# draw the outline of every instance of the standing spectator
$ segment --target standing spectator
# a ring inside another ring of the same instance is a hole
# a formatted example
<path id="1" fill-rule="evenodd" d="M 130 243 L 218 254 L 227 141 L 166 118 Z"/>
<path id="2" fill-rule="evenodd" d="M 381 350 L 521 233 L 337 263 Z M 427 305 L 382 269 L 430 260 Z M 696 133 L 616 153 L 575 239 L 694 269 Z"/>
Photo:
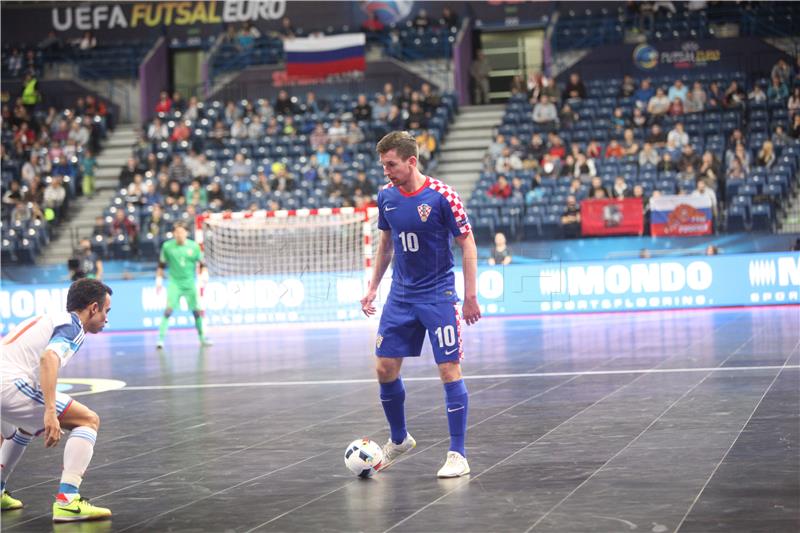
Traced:
<path id="1" fill-rule="evenodd" d="M 489 95 L 489 76 L 492 70 L 483 50 L 478 50 L 475 59 L 470 67 L 470 74 L 474 83 L 474 103 L 478 105 L 483 104 L 487 104 L 490 102 Z"/>
<path id="2" fill-rule="evenodd" d="M 567 202 L 561 218 L 562 229 L 565 237 L 570 238 L 576 238 L 580 236 L 581 230 L 581 218 L 580 207 L 574 195 L 569 195 L 567 198 Z"/>
<path id="3" fill-rule="evenodd" d="M 488 262 L 489 265 L 509 265 L 512 261 L 512 255 L 511 251 L 507 246 L 507 240 L 505 236 L 502 232 L 497 232 L 494 237 L 494 242 Z"/>
<path id="4" fill-rule="evenodd" d="M 83 174 L 82 183 L 82 189 L 83 195 L 89 198 L 92 198 L 95 191 L 95 173 L 97 166 L 97 162 L 91 149 L 85 149 L 81 165 Z"/>
<path id="5" fill-rule="evenodd" d="M 570 74 L 570 76 L 562 95 L 562 100 L 578 100 L 586 98 L 587 94 L 585 86 L 578 73 L 574 72 Z"/>

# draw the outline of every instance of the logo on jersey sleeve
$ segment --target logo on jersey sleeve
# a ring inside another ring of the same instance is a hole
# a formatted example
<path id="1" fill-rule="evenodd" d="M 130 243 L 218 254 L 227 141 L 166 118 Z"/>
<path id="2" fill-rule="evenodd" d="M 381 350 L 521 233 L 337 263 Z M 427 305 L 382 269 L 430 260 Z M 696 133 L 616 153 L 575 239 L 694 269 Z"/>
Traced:
<path id="1" fill-rule="evenodd" d="M 418 213 L 422 221 L 423 222 L 427 222 L 431 212 L 431 207 L 427 204 L 422 204 L 417 207 Z"/>

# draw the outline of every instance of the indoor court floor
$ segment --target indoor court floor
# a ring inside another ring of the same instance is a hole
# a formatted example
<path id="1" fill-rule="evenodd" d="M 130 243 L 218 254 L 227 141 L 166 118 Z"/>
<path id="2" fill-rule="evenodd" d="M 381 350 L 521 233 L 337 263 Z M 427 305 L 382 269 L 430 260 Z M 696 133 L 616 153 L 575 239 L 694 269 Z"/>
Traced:
<path id="1" fill-rule="evenodd" d="M 164 353 L 155 351 L 156 332 L 92 335 L 62 375 L 77 380 L 95 378 L 123 380 L 126 387 L 86 395 L 87 385 L 75 382 L 71 392 L 101 415 L 101 427 L 93 461 L 82 488 L 83 495 L 114 512 L 113 521 L 52 526 L 50 508 L 60 472 L 63 445 L 48 451 L 40 438 L 32 443 L 11 479 L 9 488 L 27 507 L 2 514 L 2 531 L 118 532 L 247 532 L 251 531 L 408 532 L 797 532 L 800 528 L 800 306 L 487 319 L 464 329 L 464 369 L 470 394 L 467 452 L 472 471 L 469 477 L 442 481 L 435 477 L 449 446 L 443 394 L 430 354 L 405 363 L 407 425 L 419 446 L 390 468 L 367 481 L 353 477 L 342 463 L 346 444 L 364 435 L 383 443 L 388 435 L 371 366 L 377 320 L 336 324 L 211 328 L 215 346 L 200 350 L 193 330 L 171 331 Z"/>

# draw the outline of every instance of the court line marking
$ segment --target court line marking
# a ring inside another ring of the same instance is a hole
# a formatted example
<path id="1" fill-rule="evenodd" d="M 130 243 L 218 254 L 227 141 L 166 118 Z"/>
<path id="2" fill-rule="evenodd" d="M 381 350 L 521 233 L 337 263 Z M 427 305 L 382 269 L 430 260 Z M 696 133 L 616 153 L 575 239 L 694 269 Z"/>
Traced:
<path id="1" fill-rule="evenodd" d="M 664 417 L 668 413 L 712 376 L 714 372 L 709 372 L 665 408 L 643 429 L 626 444 L 610 457 L 584 480 L 574 488 L 558 502 L 552 506 L 526 529 L 524 533 L 529 533 L 545 520 L 546 518 L 575 494 L 613 461 L 627 450 Z M 719 364 L 724 365 L 730 358 L 739 353 L 742 348 L 752 341 L 755 335 L 752 335 Z"/>
<path id="2" fill-rule="evenodd" d="M 800 364 L 791 365 L 734 366 L 726 367 L 699 367 L 664 369 L 653 368 L 649 369 L 596 370 L 560 372 L 539 372 L 508 374 L 493 374 L 463 375 L 464 380 L 481 380 L 527 378 L 555 377 L 619 375 L 719 372 L 763 371 L 785 369 L 800 369 Z M 293 386 L 367 384 L 376 383 L 376 378 L 365 378 L 361 379 L 331 380 L 277 381 L 189 384 L 177 385 L 127 386 L 113 391 L 185 390 L 248 387 Z M 403 377 L 403 382 L 440 381 L 440 377 L 436 376 Z"/>
<path id="3" fill-rule="evenodd" d="M 423 506 L 385 530 L 383 533 L 387 533 L 403 524 L 449 496 L 461 487 L 465 486 L 498 467 L 548 436 L 573 420 L 640 379 L 644 375 L 641 375 L 628 382 L 618 387 L 586 407 L 582 409 L 565 420 L 561 422 L 533 441 L 518 449 L 499 461 L 473 476 L 468 476 L 464 478 L 465 482 L 459 483 L 454 487 L 437 498 Z M 660 362 L 651 369 L 656 369 L 670 360 L 678 356 L 678 352 Z M 713 333 L 715 334 L 728 324 L 724 322 L 714 329 Z M 684 349 L 687 350 L 699 341 L 688 342 Z M 578 378 L 576 377 L 564 382 L 568 383 Z M 722 364 L 730 358 L 728 357 L 720 364 Z"/>
<path id="4" fill-rule="evenodd" d="M 752 411 L 727 449 L 714 468 L 688 508 L 686 512 L 674 530 L 675 533 L 679 531 L 694 508 L 703 493 L 715 475 L 718 470 L 740 438 L 745 428 L 747 427 L 766 396 L 782 373 L 784 368 L 789 368 L 788 362 L 800 346 L 800 342 L 798 342 L 790 353 L 785 361 L 783 366 L 776 374 L 771 382 L 755 405 Z"/>

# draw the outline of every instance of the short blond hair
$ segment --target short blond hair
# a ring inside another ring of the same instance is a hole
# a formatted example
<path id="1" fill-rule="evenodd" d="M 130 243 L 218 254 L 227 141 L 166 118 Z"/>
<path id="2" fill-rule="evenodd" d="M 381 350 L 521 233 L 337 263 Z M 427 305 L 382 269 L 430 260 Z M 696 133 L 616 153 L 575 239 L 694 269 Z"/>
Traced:
<path id="1" fill-rule="evenodd" d="M 404 161 L 410 158 L 411 156 L 418 157 L 418 148 L 416 140 L 410 133 L 403 131 L 394 131 L 384 136 L 378 143 L 376 149 L 379 154 L 384 154 L 392 150 L 396 150 L 397 155 Z"/>

